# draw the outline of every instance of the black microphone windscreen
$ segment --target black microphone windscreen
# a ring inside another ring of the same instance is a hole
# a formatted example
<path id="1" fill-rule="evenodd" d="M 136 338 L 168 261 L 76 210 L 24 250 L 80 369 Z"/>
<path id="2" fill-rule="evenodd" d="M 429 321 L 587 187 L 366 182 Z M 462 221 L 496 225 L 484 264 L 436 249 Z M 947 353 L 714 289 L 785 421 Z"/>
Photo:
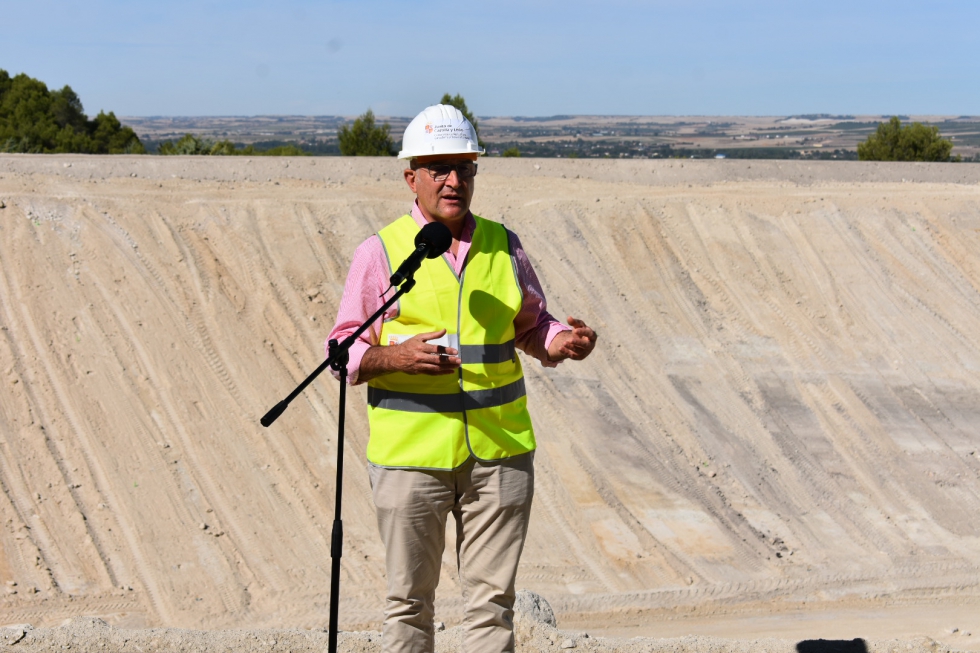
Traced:
<path id="1" fill-rule="evenodd" d="M 448 250 L 452 243 L 452 235 L 448 227 L 439 222 L 433 221 L 423 226 L 414 240 L 416 247 L 426 242 L 430 246 L 426 257 L 432 259 L 440 256 Z"/>

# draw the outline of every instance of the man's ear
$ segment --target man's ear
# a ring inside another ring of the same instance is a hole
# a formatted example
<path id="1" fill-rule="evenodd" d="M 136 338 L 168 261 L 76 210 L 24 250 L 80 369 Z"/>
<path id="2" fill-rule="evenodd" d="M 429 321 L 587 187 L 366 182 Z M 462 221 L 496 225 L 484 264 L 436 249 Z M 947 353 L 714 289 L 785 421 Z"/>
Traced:
<path id="1" fill-rule="evenodd" d="M 406 182 L 410 188 L 413 193 L 417 193 L 416 186 L 416 171 L 409 169 L 405 169 L 403 173 Z"/>

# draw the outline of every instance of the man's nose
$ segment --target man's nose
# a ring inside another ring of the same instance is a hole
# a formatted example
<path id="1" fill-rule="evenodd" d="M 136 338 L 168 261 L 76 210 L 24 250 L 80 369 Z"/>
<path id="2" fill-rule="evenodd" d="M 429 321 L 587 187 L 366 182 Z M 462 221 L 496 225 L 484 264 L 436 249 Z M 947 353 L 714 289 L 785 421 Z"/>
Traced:
<path id="1" fill-rule="evenodd" d="M 458 172 L 456 168 L 451 168 L 449 175 L 445 181 L 445 185 L 455 188 L 460 185 L 460 177 Z"/>

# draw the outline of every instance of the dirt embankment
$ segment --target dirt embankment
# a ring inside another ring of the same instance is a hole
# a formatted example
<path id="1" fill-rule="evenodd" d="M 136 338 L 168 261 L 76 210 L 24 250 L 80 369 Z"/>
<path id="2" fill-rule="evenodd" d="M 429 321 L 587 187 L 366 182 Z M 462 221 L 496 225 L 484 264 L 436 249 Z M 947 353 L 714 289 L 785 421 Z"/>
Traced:
<path id="1" fill-rule="evenodd" d="M 539 438 L 535 514 L 518 584 L 547 596 L 564 622 L 589 629 L 819 610 L 971 606 L 980 600 L 980 404 L 980 166 L 716 161 L 615 162 L 482 160 L 474 210 L 518 232 L 545 286 L 554 315 L 582 317 L 600 332 L 600 347 L 589 361 L 547 370 L 525 360 L 531 406 Z M 333 497 L 337 388 L 320 379 L 268 430 L 257 419 L 320 362 L 354 246 L 410 206 L 398 163 L 391 160 L 0 156 L 0 538 L 0 622 L 53 626 L 77 614 L 99 616 L 116 626 L 201 628 L 311 628 L 325 626 Z M 342 629 L 375 629 L 379 621 L 384 574 L 362 459 L 367 437 L 363 389 L 349 393 Z M 446 555 L 438 618 L 457 624 L 461 611 L 452 559 Z M 969 645 L 961 624 L 956 646 Z"/>

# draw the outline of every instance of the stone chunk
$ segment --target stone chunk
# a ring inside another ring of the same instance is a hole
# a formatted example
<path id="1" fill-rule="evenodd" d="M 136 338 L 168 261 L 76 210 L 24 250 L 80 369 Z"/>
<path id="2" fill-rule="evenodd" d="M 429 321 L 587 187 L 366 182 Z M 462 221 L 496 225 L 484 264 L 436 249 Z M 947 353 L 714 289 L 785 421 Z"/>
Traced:
<path id="1" fill-rule="evenodd" d="M 0 628 L 0 641 L 7 646 L 11 646 L 21 641 L 26 636 L 26 631 L 22 628 L 18 626 Z"/>
<path id="2" fill-rule="evenodd" d="M 547 600 L 543 597 L 535 593 L 525 589 L 517 590 L 514 610 L 515 614 L 515 618 L 522 618 L 557 627 L 556 619 L 553 611 Z"/>

